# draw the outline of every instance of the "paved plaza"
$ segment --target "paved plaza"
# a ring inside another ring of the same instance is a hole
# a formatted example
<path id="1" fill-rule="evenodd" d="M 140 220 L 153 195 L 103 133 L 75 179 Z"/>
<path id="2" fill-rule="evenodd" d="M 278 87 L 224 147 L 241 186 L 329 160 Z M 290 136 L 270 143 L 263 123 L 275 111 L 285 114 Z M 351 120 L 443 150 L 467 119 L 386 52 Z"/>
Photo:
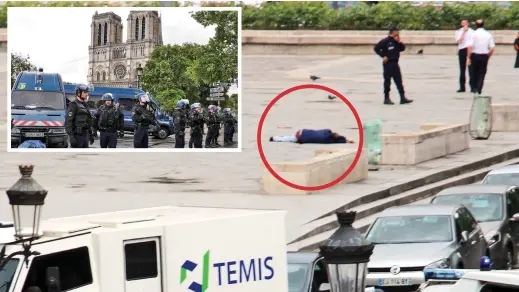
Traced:
<path id="1" fill-rule="evenodd" d="M 409 168 L 399 167 L 384 167 L 378 172 L 370 172 L 370 178 L 362 183 L 337 187 L 310 196 L 267 196 L 259 194 L 259 177 L 263 168 L 256 146 L 257 123 L 266 105 L 278 94 L 289 87 L 311 82 L 309 75 L 314 74 L 323 77 L 316 84 L 328 86 L 344 94 L 355 106 L 363 121 L 382 119 L 384 133 L 415 131 L 421 123 L 467 123 L 472 97 L 470 93 L 456 94 L 458 79 L 457 56 L 403 56 L 401 66 L 408 98 L 416 100 L 413 104 L 387 106 L 382 104 L 381 60 L 374 56 L 293 56 L 244 56 L 241 130 L 243 153 L 122 153 L 84 154 L 0 153 L 0 191 L 8 188 L 19 178 L 17 164 L 36 164 L 35 177 L 41 185 L 50 190 L 44 217 L 52 217 L 131 208 L 172 204 L 256 208 L 278 208 L 288 210 L 287 234 L 290 239 L 296 236 L 298 226 L 364 193 L 376 190 L 382 186 L 443 167 L 498 152 L 516 146 L 519 140 L 514 133 L 506 134 L 494 133 L 488 141 L 470 142 L 473 148 L 462 153 Z M 273 107 L 263 127 L 263 144 L 269 162 L 291 161 L 312 157 L 315 149 L 324 145 L 302 145 L 286 143 L 268 143 L 268 136 L 292 134 L 299 128 L 330 128 L 358 140 L 355 121 L 350 111 L 339 99 L 327 100 L 328 93 L 315 90 L 305 90 L 288 95 Z M 513 70 L 512 56 L 494 56 L 490 61 L 484 93 L 493 96 L 493 103 L 519 103 L 519 70 Z M 0 115 L 5 124 L 5 91 L 6 70 L 3 66 L 0 78 L 2 85 Z M 9 218 L 6 198 L 0 195 L 0 220 Z M 0 129 L 0 147 L 6 151 L 6 125 Z M 398 102 L 398 94 L 393 85 L 391 97 Z M 343 145 L 332 145 L 327 147 L 346 147 Z"/>

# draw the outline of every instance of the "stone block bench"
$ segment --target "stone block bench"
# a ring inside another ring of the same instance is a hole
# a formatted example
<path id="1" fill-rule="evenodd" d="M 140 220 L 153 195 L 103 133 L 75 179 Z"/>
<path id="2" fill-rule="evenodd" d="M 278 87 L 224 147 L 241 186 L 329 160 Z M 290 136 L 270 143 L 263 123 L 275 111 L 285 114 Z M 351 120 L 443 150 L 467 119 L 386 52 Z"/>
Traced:
<path id="1" fill-rule="evenodd" d="M 418 132 L 410 133 L 382 134 L 382 154 L 381 163 L 388 165 L 412 165 L 438 158 L 461 151 L 469 148 L 469 133 L 467 124 L 450 125 L 444 124 L 422 124 Z"/>
<path id="2" fill-rule="evenodd" d="M 354 160 L 357 150 L 347 149 L 318 149 L 314 158 L 296 162 L 272 163 L 271 166 L 282 178 L 292 183 L 304 186 L 313 186 L 322 185 L 331 182 L 336 179 L 348 169 Z M 312 192 L 295 189 L 285 185 L 277 180 L 265 167 L 260 180 L 261 189 L 262 193 L 270 195 L 278 195 L 309 194 Z M 350 183 L 366 179 L 368 174 L 368 168 L 367 151 L 363 151 L 356 166 L 350 174 L 340 183 Z"/>
<path id="3" fill-rule="evenodd" d="M 493 114 L 492 115 L 492 131 L 499 132 L 506 132 L 519 131 L 519 104 L 493 104 L 492 107 Z"/>

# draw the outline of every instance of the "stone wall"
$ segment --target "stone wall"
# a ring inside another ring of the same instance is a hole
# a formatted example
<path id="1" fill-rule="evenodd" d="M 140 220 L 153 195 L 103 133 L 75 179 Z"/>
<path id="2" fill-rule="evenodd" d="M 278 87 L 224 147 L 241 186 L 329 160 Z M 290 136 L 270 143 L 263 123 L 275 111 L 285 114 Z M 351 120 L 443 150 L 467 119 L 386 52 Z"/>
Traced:
<path id="1" fill-rule="evenodd" d="M 311 55 L 333 54 L 342 55 L 355 55 L 373 54 L 373 46 L 381 39 L 387 36 L 387 31 L 309 31 L 305 30 L 295 31 L 253 30 L 243 30 L 242 35 L 243 54 L 254 55 L 264 54 Z M 407 48 L 404 54 L 416 54 L 421 50 L 428 55 L 454 55 L 458 53 L 454 36 L 456 31 L 401 31 L 401 37 Z M 504 55 L 515 55 L 513 44 L 517 33 L 516 29 L 508 31 L 492 31 L 496 45 L 495 54 Z"/>

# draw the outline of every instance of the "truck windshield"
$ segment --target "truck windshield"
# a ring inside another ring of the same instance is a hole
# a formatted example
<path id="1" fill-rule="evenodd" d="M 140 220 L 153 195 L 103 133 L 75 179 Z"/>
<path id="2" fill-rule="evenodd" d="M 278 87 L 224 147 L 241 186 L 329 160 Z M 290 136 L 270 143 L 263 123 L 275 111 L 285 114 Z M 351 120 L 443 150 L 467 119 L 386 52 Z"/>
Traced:
<path id="1" fill-rule="evenodd" d="M 64 94 L 59 92 L 30 91 L 13 91 L 11 95 L 11 109 L 21 109 L 34 110 L 38 109 L 55 110 L 65 110 L 65 105 Z"/>
<path id="2" fill-rule="evenodd" d="M 0 292 L 8 292 L 12 282 L 20 260 L 18 259 L 10 259 L 2 270 L 0 270 Z"/>
<path id="3" fill-rule="evenodd" d="M 119 107 L 122 111 L 131 111 L 133 107 L 135 104 L 135 99 L 131 98 L 120 98 L 118 99 Z"/>

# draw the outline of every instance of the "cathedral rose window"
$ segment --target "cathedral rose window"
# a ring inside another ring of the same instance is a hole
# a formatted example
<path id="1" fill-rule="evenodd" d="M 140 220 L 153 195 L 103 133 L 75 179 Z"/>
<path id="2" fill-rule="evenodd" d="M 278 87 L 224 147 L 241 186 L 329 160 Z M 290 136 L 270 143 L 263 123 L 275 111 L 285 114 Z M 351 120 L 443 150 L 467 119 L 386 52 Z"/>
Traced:
<path id="1" fill-rule="evenodd" d="M 117 65 L 114 70 L 115 75 L 120 79 L 123 79 L 126 75 L 126 67 L 123 65 Z"/>

